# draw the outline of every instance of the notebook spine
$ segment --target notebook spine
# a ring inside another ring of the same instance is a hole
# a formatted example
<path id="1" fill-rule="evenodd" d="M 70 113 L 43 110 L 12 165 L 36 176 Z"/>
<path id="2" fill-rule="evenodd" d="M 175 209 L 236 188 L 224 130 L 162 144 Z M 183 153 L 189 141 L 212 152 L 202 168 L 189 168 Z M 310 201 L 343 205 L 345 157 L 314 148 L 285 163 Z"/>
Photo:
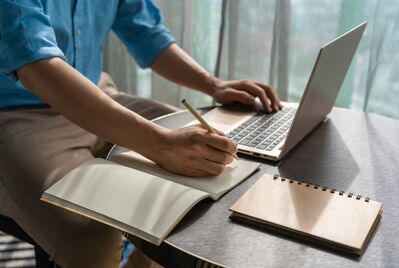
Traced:
<path id="1" fill-rule="evenodd" d="M 292 184 L 293 183 L 297 183 L 298 185 L 302 185 L 302 184 L 306 187 L 312 187 L 315 189 L 321 189 L 321 190 L 326 192 L 328 191 L 333 194 L 338 190 L 334 188 L 330 188 L 323 186 L 302 181 L 295 180 L 291 178 L 283 177 L 277 174 L 276 173 L 273 177 L 274 180 L 278 180 L 280 177 L 280 179 L 282 182 L 287 181 Z M 339 191 L 339 195 L 343 196 L 347 196 L 349 198 L 356 198 L 356 200 L 360 200 L 364 199 L 365 202 L 369 202 L 371 198 L 367 197 L 363 198 L 362 195 L 356 195 L 352 193 L 345 193 L 345 191 Z"/>

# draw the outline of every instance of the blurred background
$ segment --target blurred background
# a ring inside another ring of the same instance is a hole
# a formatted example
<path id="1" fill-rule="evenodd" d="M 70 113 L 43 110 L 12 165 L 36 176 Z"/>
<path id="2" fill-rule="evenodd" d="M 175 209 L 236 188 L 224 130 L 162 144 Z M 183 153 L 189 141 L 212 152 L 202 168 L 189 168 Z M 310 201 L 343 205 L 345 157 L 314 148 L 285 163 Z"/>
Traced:
<path id="1" fill-rule="evenodd" d="M 380 114 L 399 119 L 399 51 L 396 46 L 399 42 L 399 1 L 395 0 L 243 0 L 183 0 L 165 1 L 157 0 L 156 3 L 163 13 L 165 24 L 170 30 L 180 45 L 210 72 L 224 79 L 255 79 L 274 86 L 283 101 L 299 101 L 321 46 L 364 21 L 368 22 L 365 33 L 348 72 L 335 105 Z M 182 98 L 188 98 L 197 106 L 206 106 L 212 104 L 211 98 L 200 93 L 186 90 L 164 80 L 149 70 L 139 69 L 115 36 L 111 34 L 108 38 L 105 47 L 104 69 L 110 73 L 121 90 L 141 96 L 154 98 L 178 106 Z"/>

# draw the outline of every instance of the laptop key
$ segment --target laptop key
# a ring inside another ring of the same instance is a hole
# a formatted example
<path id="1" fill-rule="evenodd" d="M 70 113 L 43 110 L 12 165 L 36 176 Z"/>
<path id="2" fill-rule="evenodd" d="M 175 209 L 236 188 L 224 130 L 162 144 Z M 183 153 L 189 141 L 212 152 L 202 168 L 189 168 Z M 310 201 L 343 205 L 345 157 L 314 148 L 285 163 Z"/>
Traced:
<path id="1" fill-rule="evenodd" d="M 257 144 L 252 143 L 248 143 L 246 146 L 252 147 L 256 147 Z"/>
<path id="2" fill-rule="evenodd" d="M 243 145 L 247 145 L 251 140 L 252 139 L 244 139 L 240 141 L 239 140 L 239 144 Z"/>
<path id="3" fill-rule="evenodd" d="M 239 144 L 262 149 L 272 150 L 277 145 L 286 137 L 288 128 L 290 127 L 291 122 L 296 110 L 285 106 L 281 111 L 273 114 L 265 114 L 259 113 L 255 115 L 238 127 L 229 133 L 227 136 L 238 142 Z"/>
<path id="4" fill-rule="evenodd" d="M 251 124 L 257 120 L 258 119 L 254 116 L 252 117 L 241 125 L 242 126 L 247 126 Z"/>

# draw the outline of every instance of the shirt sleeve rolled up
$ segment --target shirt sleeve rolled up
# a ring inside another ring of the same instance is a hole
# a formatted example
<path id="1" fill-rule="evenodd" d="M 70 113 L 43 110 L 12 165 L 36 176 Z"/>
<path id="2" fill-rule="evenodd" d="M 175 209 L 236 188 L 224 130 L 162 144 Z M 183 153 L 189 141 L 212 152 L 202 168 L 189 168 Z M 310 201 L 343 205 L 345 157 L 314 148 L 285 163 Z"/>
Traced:
<path id="1" fill-rule="evenodd" d="M 16 70 L 23 66 L 38 60 L 51 57 L 56 57 L 65 58 L 63 53 L 57 45 L 55 34 L 51 25 L 50 18 L 44 13 L 40 0 L 0 0 L 0 8 L 3 11 L 0 17 L 0 72 L 12 78 L 17 79 Z"/>
<path id="2" fill-rule="evenodd" d="M 162 17 L 157 7 L 153 4 L 151 0 L 122 0 L 119 5 L 117 14 L 113 26 L 113 30 L 121 40 L 127 48 L 130 54 L 133 56 L 140 67 L 145 68 L 149 67 L 155 58 L 169 45 L 175 41 L 167 28 L 162 23 Z"/>

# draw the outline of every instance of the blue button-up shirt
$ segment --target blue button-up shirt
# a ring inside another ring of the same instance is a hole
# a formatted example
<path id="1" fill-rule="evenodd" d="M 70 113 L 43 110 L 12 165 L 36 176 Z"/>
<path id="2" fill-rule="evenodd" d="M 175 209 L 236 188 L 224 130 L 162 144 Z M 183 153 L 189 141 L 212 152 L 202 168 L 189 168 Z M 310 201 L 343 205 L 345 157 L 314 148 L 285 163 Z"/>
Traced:
<path id="1" fill-rule="evenodd" d="M 93 82 L 98 83 L 102 67 L 103 44 L 108 32 L 112 29 L 125 45 L 138 64 L 144 68 L 149 66 L 156 56 L 174 40 L 167 29 L 163 26 L 160 12 L 150 0 L 0 0 L 0 108 L 13 106 L 43 104 L 42 100 L 35 96 L 21 84 L 16 75 L 16 70 L 21 67 L 37 60 L 52 57 L 58 57 L 63 59 Z"/>

